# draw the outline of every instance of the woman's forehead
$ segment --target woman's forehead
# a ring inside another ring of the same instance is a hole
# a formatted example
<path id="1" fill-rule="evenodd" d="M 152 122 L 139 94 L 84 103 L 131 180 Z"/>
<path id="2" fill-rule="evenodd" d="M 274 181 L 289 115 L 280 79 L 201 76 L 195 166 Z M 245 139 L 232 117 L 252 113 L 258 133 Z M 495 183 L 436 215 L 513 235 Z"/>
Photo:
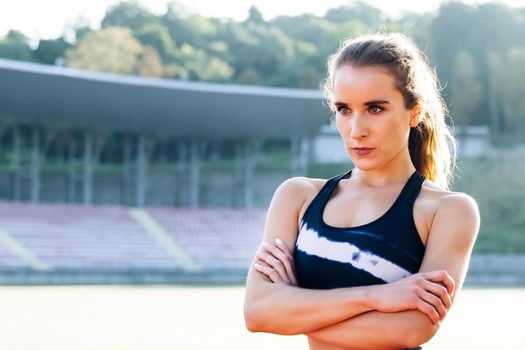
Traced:
<path id="1" fill-rule="evenodd" d="M 378 98 L 392 98 L 396 95 L 401 95 L 396 87 L 394 76 L 384 67 L 374 66 L 356 67 L 349 65 L 342 65 L 336 69 L 334 77 L 334 93 L 337 99 L 345 98 L 357 101 L 364 99 L 368 100 Z"/>

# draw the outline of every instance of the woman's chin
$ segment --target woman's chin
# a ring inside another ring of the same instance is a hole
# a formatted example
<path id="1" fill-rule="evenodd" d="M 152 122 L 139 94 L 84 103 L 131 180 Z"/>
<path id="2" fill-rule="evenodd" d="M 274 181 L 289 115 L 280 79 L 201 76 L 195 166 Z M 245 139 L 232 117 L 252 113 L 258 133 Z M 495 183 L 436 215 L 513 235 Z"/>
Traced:
<path id="1" fill-rule="evenodd" d="M 351 159 L 353 166 L 359 169 L 364 171 L 373 169 L 375 166 L 376 165 L 369 160 L 365 159 Z"/>

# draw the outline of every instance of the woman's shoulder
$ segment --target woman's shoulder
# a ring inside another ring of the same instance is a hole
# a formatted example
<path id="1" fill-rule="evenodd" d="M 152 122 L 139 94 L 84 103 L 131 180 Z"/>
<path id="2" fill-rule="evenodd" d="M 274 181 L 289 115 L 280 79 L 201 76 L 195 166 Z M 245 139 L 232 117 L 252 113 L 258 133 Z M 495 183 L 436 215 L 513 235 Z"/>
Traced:
<path id="1" fill-rule="evenodd" d="M 303 204 L 310 198 L 318 193 L 324 185 L 328 179 L 311 178 L 303 176 L 296 176 L 287 179 L 282 183 L 281 183 L 276 192 L 280 192 L 283 199 L 296 200 L 300 199 Z"/>
<path id="2" fill-rule="evenodd" d="M 303 176 L 296 176 L 286 179 L 279 187 L 285 188 L 289 192 L 298 192 L 306 194 L 309 192 L 318 192 L 324 185 L 329 179 L 311 178 Z"/>
<path id="3" fill-rule="evenodd" d="M 297 209 L 298 219 L 298 227 L 306 209 L 328 180 L 329 179 L 311 178 L 303 176 L 296 176 L 287 179 L 280 185 L 276 191 L 276 197 L 278 197 L 280 201 L 288 203 L 291 206 Z"/>
<path id="4" fill-rule="evenodd" d="M 447 222 L 451 225 L 457 225 L 461 222 L 473 224 L 479 223 L 479 208 L 474 198 L 466 193 L 446 190 L 427 179 L 423 183 L 421 192 L 423 202 L 432 208 L 433 213 L 430 226 L 431 228 L 438 221 Z"/>
<path id="5" fill-rule="evenodd" d="M 435 208 L 438 209 L 441 207 L 452 205 L 455 206 L 476 206 L 477 208 L 476 202 L 473 197 L 464 192 L 460 192 L 452 191 L 444 189 L 428 179 L 425 179 L 422 185 L 422 195 L 430 201 L 434 203 Z"/>

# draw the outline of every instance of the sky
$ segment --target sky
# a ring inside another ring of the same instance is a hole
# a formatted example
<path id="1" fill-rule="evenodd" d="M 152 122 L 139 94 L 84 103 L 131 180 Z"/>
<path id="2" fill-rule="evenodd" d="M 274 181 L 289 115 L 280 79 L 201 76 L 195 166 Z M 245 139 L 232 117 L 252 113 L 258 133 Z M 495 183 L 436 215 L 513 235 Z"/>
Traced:
<path id="1" fill-rule="evenodd" d="M 56 38 L 62 35 L 64 29 L 82 18 L 88 22 L 93 29 L 98 28 L 108 6 L 118 3 L 119 0 L 38 0 L 0 0 L 0 36 L 5 35 L 9 29 L 15 29 L 23 32 L 32 40 Z M 227 18 L 239 20 L 245 19 L 252 4 L 260 10 L 266 20 L 281 15 L 298 15 L 304 13 L 311 13 L 322 16 L 329 9 L 349 2 L 349 0 L 224 0 L 178 0 L 185 6 L 204 16 Z M 367 2 L 395 18 L 406 12 L 428 12 L 435 11 L 443 0 L 408 0 L 368 0 Z M 151 9 L 154 13 L 161 14 L 165 12 L 167 0 L 137 0 L 143 5 Z M 525 0 L 502 0 L 498 1 L 512 6 L 525 7 Z M 484 0 L 463 0 L 464 3 L 474 4 L 488 2 Z"/>

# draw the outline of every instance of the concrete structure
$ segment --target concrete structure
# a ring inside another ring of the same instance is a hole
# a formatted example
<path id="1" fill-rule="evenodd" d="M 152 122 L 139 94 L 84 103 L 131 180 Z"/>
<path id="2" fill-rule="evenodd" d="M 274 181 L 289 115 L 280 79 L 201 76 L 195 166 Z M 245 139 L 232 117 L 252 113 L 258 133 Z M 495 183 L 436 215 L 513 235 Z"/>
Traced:
<path id="1" fill-rule="evenodd" d="M 305 174 L 308 164 L 312 137 L 317 134 L 321 125 L 328 122 L 330 111 L 323 105 L 321 91 L 311 90 L 216 84 L 134 77 L 18 62 L 0 59 L 0 144 L 12 155 L 10 167 L 12 187 L 11 199 L 40 202 L 42 189 L 41 168 L 48 158 L 63 160 L 67 165 L 68 194 L 64 201 L 93 204 L 93 176 L 104 152 L 113 152 L 122 167 L 122 185 L 125 189 L 125 201 L 121 204 L 143 206 L 148 204 L 147 194 L 149 169 L 154 156 L 176 159 L 178 170 L 179 206 L 199 207 L 200 163 L 206 153 L 212 152 L 217 143 L 226 142 L 234 145 L 235 169 L 232 175 L 241 190 L 236 201 L 238 206 L 251 207 L 253 202 L 253 182 L 254 170 L 262 145 L 268 139 L 285 139 L 290 141 L 292 155 L 290 175 Z"/>

